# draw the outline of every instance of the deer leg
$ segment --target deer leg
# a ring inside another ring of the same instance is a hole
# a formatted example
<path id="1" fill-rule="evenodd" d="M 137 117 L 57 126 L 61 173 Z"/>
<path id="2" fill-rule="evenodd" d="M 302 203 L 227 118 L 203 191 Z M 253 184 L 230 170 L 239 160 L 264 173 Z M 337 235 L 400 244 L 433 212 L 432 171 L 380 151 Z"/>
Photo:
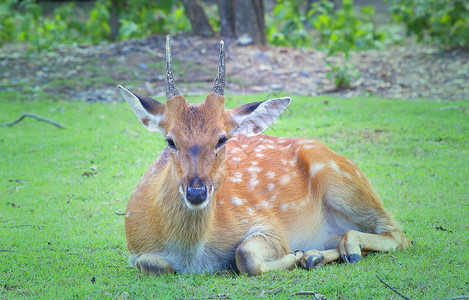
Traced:
<path id="1" fill-rule="evenodd" d="M 133 265 L 139 270 L 143 272 L 144 274 L 159 275 L 167 273 L 174 273 L 174 270 L 168 262 L 154 254 L 146 253 L 139 255 L 132 255 L 130 259 L 132 265 Z"/>
<path id="2" fill-rule="evenodd" d="M 239 246 L 236 251 L 236 263 L 238 270 L 242 273 L 246 273 L 250 275 L 259 275 L 259 274 L 275 270 L 290 270 L 296 267 L 296 265 L 300 263 L 300 261 L 303 256 L 303 252 L 299 251 L 290 254 L 287 244 L 283 242 L 262 234 L 252 234 L 245 239 Z"/>
<path id="3" fill-rule="evenodd" d="M 353 230 L 345 232 L 337 248 L 322 251 L 314 250 L 307 251 L 301 261 L 301 264 L 304 268 L 309 269 L 317 268 L 333 261 L 339 260 L 341 257 L 344 262 L 351 263 L 355 263 L 361 260 L 362 256 L 369 251 L 387 252 L 396 249 L 404 249 L 411 245 L 411 244 L 407 237 L 403 235 L 401 231 L 397 229 L 388 233 L 376 234 L 365 233 Z"/>
<path id="4" fill-rule="evenodd" d="M 340 257 L 340 253 L 336 247 L 335 249 L 325 250 L 324 251 L 312 250 L 306 252 L 301 260 L 301 264 L 304 268 L 309 269 L 317 268 L 322 266 L 330 262 L 338 260 Z"/>
<path id="5" fill-rule="evenodd" d="M 359 261 L 362 256 L 362 252 L 369 251 L 387 252 L 396 249 L 404 249 L 411 245 L 410 241 L 400 230 L 396 229 L 391 231 L 380 234 L 375 234 L 367 233 L 351 230 L 345 232 L 339 245 L 339 249 L 341 257 L 346 263 L 354 263 Z"/>

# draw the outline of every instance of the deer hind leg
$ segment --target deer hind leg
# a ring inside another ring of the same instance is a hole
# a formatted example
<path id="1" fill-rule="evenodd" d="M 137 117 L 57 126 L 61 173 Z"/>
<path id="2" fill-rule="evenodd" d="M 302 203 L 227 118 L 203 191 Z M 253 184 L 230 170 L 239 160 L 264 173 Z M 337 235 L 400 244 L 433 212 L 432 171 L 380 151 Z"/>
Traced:
<path id="1" fill-rule="evenodd" d="M 346 263 L 354 263 L 360 260 L 364 251 L 371 251 L 386 252 L 398 249 L 404 249 L 411 245 L 411 243 L 407 237 L 398 229 L 393 230 L 385 233 L 377 234 L 366 233 L 352 230 L 345 232 L 339 245 L 339 249 L 341 257 Z"/>
<path id="2" fill-rule="evenodd" d="M 300 251 L 291 254 L 286 243 L 267 235 L 261 233 L 257 233 L 249 236 L 239 245 L 236 251 L 236 263 L 238 270 L 242 273 L 246 273 L 250 275 L 259 275 L 259 274 L 275 270 L 290 270 L 296 267 L 297 263 L 299 265 L 300 261 L 304 254 Z"/>
<path id="3" fill-rule="evenodd" d="M 307 269 L 311 269 L 320 267 L 328 263 L 341 259 L 347 263 L 355 263 L 361 260 L 362 256 L 369 251 L 386 252 L 396 249 L 404 249 L 411 245 L 411 242 L 400 230 L 396 229 L 389 232 L 380 234 L 374 234 L 361 232 L 354 230 L 349 230 L 344 233 L 337 248 L 321 251 L 313 250 L 307 251 L 301 261 L 301 265 Z"/>
<path id="4" fill-rule="evenodd" d="M 142 254 L 135 254 L 131 255 L 130 259 L 130 263 L 143 273 L 153 275 L 159 275 L 167 273 L 173 273 L 175 272 L 171 265 L 163 259 L 158 256 L 154 254 L 148 253 Z"/>

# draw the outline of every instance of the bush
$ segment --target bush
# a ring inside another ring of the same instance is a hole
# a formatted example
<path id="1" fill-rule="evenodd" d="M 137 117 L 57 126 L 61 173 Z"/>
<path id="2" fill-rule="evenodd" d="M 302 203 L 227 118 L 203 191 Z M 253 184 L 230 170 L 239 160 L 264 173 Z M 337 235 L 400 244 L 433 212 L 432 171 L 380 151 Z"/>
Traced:
<path id="1" fill-rule="evenodd" d="M 307 22 L 307 16 L 303 11 L 301 5 L 304 1 L 281 0 L 277 0 L 278 2 L 273 11 L 273 16 L 271 17 L 267 16 L 266 25 L 266 33 L 269 44 L 280 46 L 290 46 L 297 47 L 310 46 L 311 41 L 306 29 L 305 25 Z"/>
<path id="2" fill-rule="evenodd" d="M 342 8 L 336 11 L 334 9 L 334 4 L 328 1 L 324 1 L 314 4 L 308 15 L 310 22 L 317 30 L 319 34 L 319 38 L 320 42 L 318 46 L 327 48 L 331 54 L 338 52 L 342 52 L 347 56 L 350 51 L 357 50 L 362 50 L 380 47 L 380 43 L 385 40 L 385 34 L 378 31 L 371 20 L 374 15 L 374 9 L 370 6 L 366 6 L 361 9 L 359 15 L 355 14 L 353 0 L 342 0 Z"/>
<path id="3" fill-rule="evenodd" d="M 358 14 L 355 13 L 353 0 L 343 0 L 341 9 L 335 10 L 333 2 L 324 0 L 313 4 L 313 8 L 306 12 L 306 1 L 279 0 L 273 12 L 273 17 L 267 20 L 267 37 L 270 44 L 296 47 L 313 46 L 329 50 L 329 55 L 340 53 L 345 54 L 345 60 L 342 64 L 336 65 L 327 64 L 332 68 L 326 76 L 334 79 L 337 88 L 346 88 L 350 86 L 352 78 L 361 76 L 354 65 L 347 61 L 350 51 L 367 49 L 380 47 L 386 37 L 384 33 L 379 31 L 371 20 L 374 15 L 374 9 L 370 6 L 363 7 Z"/>
<path id="4" fill-rule="evenodd" d="M 308 47 L 313 46 L 328 49 L 331 53 L 342 52 L 346 54 L 353 50 L 361 50 L 380 47 L 381 43 L 385 38 L 384 32 L 379 32 L 371 20 L 374 15 L 374 9 L 370 6 L 363 7 L 357 15 L 354 10 L 354 5 L 352 0 L 343 0 L 341 9 L 335 10 L 332 2 L 324 0 L 321 2 L 314 3 L 312 9 L 306 11 L 306 1 L 279 0 L 273 11 L 273 16 L 267 19 L 267 36 L 270 44 L 277 45 L 299 47 Z M 310 27 L 316 29 L 316 31 L 308 29 Z M 317 33 L 318 39 L 315 38 Z"/>
<path id="5" fill-rule="evenodd" d="M 82 43 L 97 43 L 110 40 L 111 29 L 109 23 L 111 7 L 111 0 L 97 0 L 87 16 L 85 12 L 79 15 L 73 1 L 58 7 L 48 16 L 42 15 L 42 7 L 33 0 L 3 0 L 0 4 L 0 45 L 8 41 L 19 41 L 29 43 L 31 51 L 38 51 L 50 49 L 59 44 Z M 175 0 L 168 0 L 152 1 L 140 0 L 130 1 L 122 0 L 118 15 L 121 24 L 117 38 L 121 39 L 134 38 L 141 38 L 153 33 L 185 31 L 189 31 L 191 27 L 189 22 L 185 16 L 182 4 Z"/>
<path id="6" fill-rule="evenodd" d="M 391 8 L 394 20 L 405 24 L 408 34 L 416 34 L 418 41 L 429 40 L 445 48 L 464 47 L 469 47 L 469 1 L 465 0 L 421 0 L 417 1 L 411 0 L 391 0 Z"/>

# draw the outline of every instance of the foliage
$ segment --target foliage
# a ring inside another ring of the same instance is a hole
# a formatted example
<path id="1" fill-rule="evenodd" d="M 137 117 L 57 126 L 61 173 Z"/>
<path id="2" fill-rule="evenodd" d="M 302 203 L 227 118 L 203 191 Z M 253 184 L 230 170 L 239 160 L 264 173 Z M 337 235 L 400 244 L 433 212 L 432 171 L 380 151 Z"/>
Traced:
<path id="1" fill-rule="evenodd" d="M 381 42 L 385 39 L 385 34 L 377 29 L 371 20 L 374 15 L 374 9 L 370 6 L 364 6 L 357 15 L 354 10 L 354 5 L 352 0 L 343 0 L 342 5 L 340 9 L 334 9 L 333 2 L 325 0 L 313 4 L 312 8 L 307 11 L 306 1 L 279 0 L 273 11 L 273 17 L 267 20 L 266 30 L 269 42 L 274 45 L 292 46 L 294 47 L 313 46 L 328 49 L 331 53 L 342 52 L 348 55 L 349 52 L 355 50 L 361 50 L 379 47 Z M 309 27 L 313 27 L 319 36 L 318 42 Z"/>
<path id="2" fill-rule="evenodd" d="M 345 57 L 345 61 L 341 64 L 337 65 L 329 65 L 332 69 L 327 73 L 328 78 L 333 77 L 337 88 L 345 88 L 350 87 L 352 78 L 360 77 L 360 73 L 355 66 L 347 61 L 350 51 L 377 48 L 380 46 L 380 42 L 384 41 L 386 35 L 378 30 L 371 20 L 374 14 L 374 9 L 370 6 L 365 6 L 360 9 L 359 16 L 355 12 L 352 0 L 343 0 L 341 9 L 335 10 L 333 2 L 324 0 L 321 2 L 317 2 L 313 4 L 313 8 L 308 12 L 308 16 L 312 25 L 316 28 L 319 34 L 320 46 L 327 49 L 330 55 L 337 53 L 344 53 Z"/>
<path id="3" fill-rule="evenodd" d="M 171 33 L 190 30 L 190 24 L 188 20 L 185 16 L 183 4 L 174 0 L 155 1 L 139 0 L 125 2 L 126 4 L 125 9 L 121 11 L 121 18 L 122 26 L 120 27 L 119 36 L 120 39 L 135 38 L 142 38 L 148 36 L 149 34 L 162 32 Z M 108 4 L 110 9 L 110 0 L 107 0 Z M 172 8 L 176 5 L 175 9 Z"/>
<path id="4" fill-rule="evenodd" d="M 372 98 L 339 99 L 330 97 L 306 97 L 296 96 L 289 109 L 268 133 L 279 136 L 315 137 L 326 143 L 335 151 L 345 155 L 358 164 L 383 198 L 384 206 L 394 214 L 415 244 L 409 250 L 370 254 L 358 263 L 353 265 L 335 263 L 310 271 L 300 269 L 274 272 L 259 276 L 242 276 L 231 273 L 205 274 L 177 274 L 158 277 L 142 275 L 129 266 L 124 231 L 124 216 L 115 214 L 124 212 L 129 197 L 141 176 L 164 146 L 164 138 L 146 131 L 126 103 L 52 102 L 46 95 L 36 101 L 24 101 L 24 93 L 0 91 L 0 123 L 12 121 L 26 111 L 57 121 L 67 127 L 64 131 L 44 122 L 27 119 L 11 127 L 0 127 L 0 237 L 0 299 L 58 299 L 83 298 L 132 299 L 215 298 L 224 294 L 233 299 L 265 297 L 279 299 L 299 298 L 291 295 L 300 291 L 315 291 L 331 299 L 388 299 L 398 297 L 376 279 L 377 275 L 399 292 L 412 299 L 445 298 L 468 295 L 469 223 L 467 216 L 469 150 L 467 143 L 469 99 L 447 103 L 421 100 L 401 101 Z M 226 99 L 228 108 L 265 98 L 265 94 L 230 97 Z"/>
<path id="5" fill-rule="evenodd" d="M 411 0 L 390 0 L 393 17 L 397 22 L 404 23 L 408 34 L 415 34 L 419 41 L 430 40 L 439 45 L 446 48 L 459 47 L 469 47 L 469 1 L 465 0 L 421 0 L 417 1 Z"/>
<path id="6" fill-rule="evenodd" d="M 273 16 L 271 17 L 267 16 L 266 25 L 266 32 L 267 38 L 270 44 L 280 46 L 290 46 L 297 47 L 310 46 L 311 42 L 310 37 L 307 31 L 305 24 L 307 24 L 307 17 L 304 11 L 304 1 L 278 0 L 273 12 Z"/>
<path id="7" fill-rule="evenodd" d="M 356 15 L 353 0 L 343 0 L 341 9 L 334 9 L 334 2 L 325 0 L 314 3 L 311 9 L 307 12 L 306 1 L 279 0 L 274 10 L 272 19 L 268 19 L 266 32 L 269 42 L 274 45 L 291 46 L 295 47 L 312 46 L 328 50 L 329 55 L 340 53 L 345 54 L 345 61 L 351 51 L 378 48 L 386 37 L 384 33 L 378 30 L 371 20 L 375 13 L 371 6 L 365 6 Z M 353 65 L 346 61 L 342 64 L 336 65 L 328 65 L 332 68 L 327 77 L 333 77 L 338 88 L 349 88 L 352 78 L 361 76 Z M 313 32 L 307 28 L 315 28 Z"/>
<path id="8" fill-rule="evenodd" d="M 111 29 L 109 23 L 111 11 L 111 0 L 97 0 L 88 15 L 83 12 L 79 14 L 79 10 L 73 2 L 60 5 L 50 15 L 43 15 L 42 7 L 33 0 L 7 0 L 0 4 L 0 44 L 9 41 L 23 41 L 28 43 L 32 50 L 40 50 L 50 49 L 59 44 L 80 43 L 98 43 L 110 39 Z M 175 0 L 152 1 L 137 0 L 133 1 L 123 1 L 117 12 L 121 25 L 119 29 L 118 39 L 137 38 L 142 38 L 152 33 L 185 31 L 190 30 L 190 22 L 185 18 L 183 5 Z"/>
<path id="9" fill-rule="evenodd" d="M 343 89 L 351 87 L 351 82 L 352 78 L 358 78 L 362 75 L 360 73 L 352 63 L 346 61 L 341 64 L 334 65 L 327 63 L 331 70 L 326 75 L 327 78 L 333 78 L 335 84 L 338 89 Z"/>
<path id="10" fill-rule="evenodd" d="M 380 46 L 380 42 L 385 39 L 384 33 L 378 31 L 376 27 L 371 20 L 374 14 L 374 9 L 370 6 L 366 6 L 360 9 L 359 16 L 355 12 L 352 0 L 343 0 L 341 8 L 335 11 L 333 2 L 324 0 L 321 2 L 314 3 L 313 8 L 307 13 L 311 24 L 318 30 L 320 42 L 319 46 L 327 48 L 331 53 L 342 52 L 347 56 L 350 51 L 377 48 Z"/>

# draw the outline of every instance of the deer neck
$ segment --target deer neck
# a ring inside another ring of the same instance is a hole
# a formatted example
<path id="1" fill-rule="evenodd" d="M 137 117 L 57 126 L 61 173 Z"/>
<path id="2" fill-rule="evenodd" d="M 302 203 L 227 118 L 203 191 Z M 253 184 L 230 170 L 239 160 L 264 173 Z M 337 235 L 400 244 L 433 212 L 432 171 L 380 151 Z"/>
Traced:
<path id="1" fill-rule="evenodd" d="M 163 225 L 164 236 L 169 237 L 169 239 L 187 244 L 187 246 L 200 243 L 206 240 L 206 237 L 211 230 L 215 219 L 216 197 L 215 193 L 211 196 L 209 204 L 204 209 L 190 209 L 185 203 L 178 189 L 178 186 L 175 181 L 170 182 L 166 182 L 162 185 L 161 190 L 155 203 L 158 211 L 158 215 Z M 167 173 L 165 178 L 172 178 L 172 171 L 170 166 Z"/>

